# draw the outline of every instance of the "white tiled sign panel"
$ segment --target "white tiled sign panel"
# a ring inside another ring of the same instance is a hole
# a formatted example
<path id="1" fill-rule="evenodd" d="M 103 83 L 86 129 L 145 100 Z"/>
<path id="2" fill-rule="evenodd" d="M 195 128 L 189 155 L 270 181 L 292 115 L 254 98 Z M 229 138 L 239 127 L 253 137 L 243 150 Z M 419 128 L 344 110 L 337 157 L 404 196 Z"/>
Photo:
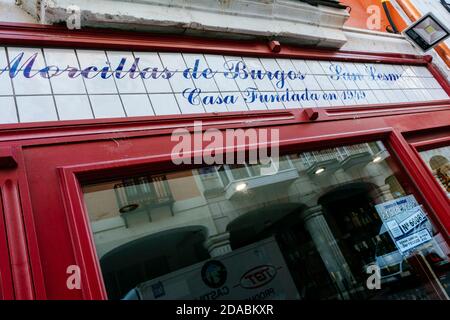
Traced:
<path id="1" fill-rule="evenodd" d="M 450 98 L 425 66 L 416 66 L 288 59 L 279 59 L 193 54 L 145 52 L 122 52 L 112 51 L 36 48 L 0 47 L 0 123 L 7 123 L 104 118 L 256 110 L 343 106 L 427 101 Z"/>

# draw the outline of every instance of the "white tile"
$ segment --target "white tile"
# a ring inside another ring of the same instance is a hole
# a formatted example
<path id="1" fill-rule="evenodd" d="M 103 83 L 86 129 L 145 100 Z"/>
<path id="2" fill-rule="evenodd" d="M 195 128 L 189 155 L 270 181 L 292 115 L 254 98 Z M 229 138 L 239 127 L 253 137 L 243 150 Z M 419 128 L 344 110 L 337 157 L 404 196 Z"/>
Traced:
<path id="1" fill-rule="evenodd" d="M 403 75 L 405 72 L 404 68 L 400 65 L 395 64 L 393 65 L 392 66 L 393 70 L 396 70 L 394 71 L 401 75 Z"/>
<path id="2" fill-rule="evenodd" d="M 78 49 L 77 54 L 81 68 L 84 69 L 88 67 L 94 66 L 98 68 L 100 70 L 104 67 L 108 66 L 108 61 L 105 52 L 100 50 L 84 50 Z"/>
<path id="3" fill-rule="evenodd" d="M 304 92 L 297 92 L 301 95 L 302 99 L 301 103 L 303 107 L 307 108 L 308 107 L 317 107 L 318 105 L 316 100 L 312 99 L 309 98 L 309 95 L 320 94 L 322 94 L 322 91 L 313 91 L 311 90 L 307 96 Z M 303 99 L 303 96 L 307 98 Z"/>
<path id="4" fill-rule="evenodd" d="M 340 90 L 355 89 L 355 87 L 357 87 L 355 82 L 354 81 L 341 78 L 338 79 L 340 80 L 336 80 L 336 78 L 332 78 L 329 76 L 327 76 L 327 77 L 329 81 L 333 86 L 336 90 Z M 353 86 L 349 83 L 353 82 Z"/>
<path id="5" fill-rule="evenodd" d="M 197 59 L 198 61 L 197 70 L 197 74 L 201 74 L 205 69 L 210 69 L 207 62 L 205 58 L 202 54 L 192 53 L 183 53 L 182 55 L 184 59 L 187 68 L 191 68 L 193 72 L 196 62 Z"/>
<path id="6" fill-rule="evenodd" d="M 293 70 L 297 71 L 294 66 L 291 60 L 289 59 L 282 59 L 278 58 L 280 59 L 275 59 L 276 63 L 279 65 L 280 69 L 286 72 Z M 264 66 L 265 65 L 268 63 L 266 62 L 270 59 L 260 59 Z"/>
<path id="7" fill-rule="evenodd" d="M 225 93 L 214 93 L 214 97 L 220 97 L 221 101 L 217 100 L 217 102 L 223 102 L 221 103 L 216 103 L 210 104 L 208 100 L 203 101 L 203 111 L 199 106 L 195 106 L 196 110 L 194 111 L 197 113 L 202 112 L 210 113 L 213 112 L 227 112 L 227 103 L 233 103 L 233 101 L 237 101 L 232 93 L 229 92 Z M 177 94 L 176 97 L 181 109 L 183 113 L 187 113 L 183 111 L 186 107 L 184 106 L 188 104 L 186 99 L 180 94 Z M 189 109 L 193 107 L 190 105 Z M 192 113 L 194 112 L 189 112 Z"/>
<path id="8" fill-rule="evenodd" d="M 254 70 L 254 79 L 253 79 L 255 83 L 257 88 L 261 91 L 272 91 L 278 89 L 272 82 L 268 77 L 268 72 L 272 72 L 272 73 L 276 71 L 276 69 L 265 69 L 258 58 L 246 58 L 248 57 L 242 59 L 247 67 L 247 71 Z M 250 73 L 249 76 L 250 78 Z"/>
<path id="9" fill-rule="evenodd" d="M 281 93 L 275 92 L 263 92 L 265 93 L 261 93 L 267 97 L 268 98 L 264 99 L 268 109 L 271 110 L 285 109 L 284 103 L 281 100 L 281 96 L 283 93 L 282 91 Z"/>
<path id="10" fill-rule="evenodd" d="M 380 103 L 390 103 L 389 97 L 383 92 L 385 91 L 379 90 L 373 90 L 372 92 L 374 93 L 377 99 L 378 99 Z"/>
<path id="11" fill-rule="evenodd" d="M 208 65 L 213 71 L 222 72 L 228 71 L 228 68 L 226 68 L 226 63 L 224 57 L 220 55 L 210 55 L 206 54 L 204 56 Z"/>
<path id="12" fill-rule="evenodd" d="M 375 90 L 379 90 L 381 89 L 378 81 L 371 79 L 373 78 L 368 77 L 364 80 L 366 80 L 366 82 L 370 89 Z"/>
<path id="13" fill-rule="evenodd" d="M 370 90 L 366 90 L 364 91 L 366 95 L 366 100 L 367 100 L 369 104 L 379 104 L 379 100 L 375 94 Z"/>
<path id="14" fill-rule="evenodd" d="M 150 97 L 152 105 L 156 115 L 164 115 L 179 114 L 181 113 L 176 100 L 174 94 L 151 94 Z"/>
<path id="15" fill-rule="evenodd" d="M 131 52 L 117 51 L 107 51 L 106 54 L 108 60 L 113 72 L 119 66 L 123 58 L 124 60 L 125 58 L 125 63 L 123 66 L 123 74 L 124 74 L 130 70 L 130 69 L 133 65 L 135 61 L 135 59 L 132 53 Z M 129 78 L 126 75 L 125 78 Z M 137 66 L 139 66 L 139 62 Z"/>
<path id="16" fill-rule="evenodd" d="M 14 123 L 18 122 L 15 104 L 14 98 L 12 97 L 0 97 L 0 124 Z"/>
<path id="17" fill-rule="evenodd" d="M 412 82 L 414 83 L 414 87 L 416 88 L 420 88 L 421 89 L 425 88 L 424 84 L 421 80 L 421 78 L 415 77 L 411 77 Z"/>
<path id="18" fill-rule="evenodd" d="M 196 88 L 194 83 L 193 83 L 192 79 L 186 79 L 183 74 L 182 72 L 177 72 L 173 74 L 173 75 L 169 80 L 169 81 L 174 92 L 178 93 L 182 93 L 183 92 L 187 89 L 192 89 Z"/>
<path id="19" fill-rule="evenodd" d="M 307 85 L 304 79 L 300 79 L 298 78 L 294 80 L 288 80 L 287 82 L 289 86 L 290 89 L 294 91 L 301 91 L 306 89 Z M 317 90 L 319 87 L 319 86 L 316 82 L 315 85 Z M 309 77 L 312 77 L 312 75 L 309 75 Z M 306 77 L 308 77 L 307 75 Z"/>
<path id="20" fill-rule="evenodd" d="M 260 99 L 260 95 L 261 93 L 256 90 L 247 90 L 241 93 L 250 111 L 251 110 L 267 110 L 267 105 L 263 102 Z"/>
<path id="21" fill-rule="evenodd" d="M 284 102 L 284 104 L 287 110 L 288 109 L 301 109 L 302 107 L 302 106 L 301 102 L 292 100 L 291 100 Z"/>
<path id="22" fill-rule="evenodd" d="M 55 99 L 57 107 L 60 120 L 69 120 L 88 119 L 92 119 L 94 118 L 87 95 L 62 95 L 64 96 L 55 95 Z"/>
<path id="23" fill-rule="evenodd" d="M 158 68 L 160 71 L 164 69 L 158 53 L 154 52 L 134 52 L 134 56 L 135 58 L 139 58 L 139 69 L 142 70 L 146 68 Z"/>
<path id="24" fill-rule="evenodd" d="M 362 63 L 354 63 L 354 65 L 356 69 L 360 74 L 365 76 L 369 76 L 369 72 L 368 67 L 366 64 Z"/>
<path id="25" fill-rule="evenodd" d="M 291 90 L 303 90 L 306 88 L 306 84 L 303 78 L 302 80 L 301 77 L 302 75 L 305 76 L 301 71 L 297 71 L 292 62 L 290 59 L 278 59 L 276 60 L 280 68 L 280 69 L 284 71 L 285 73 L 286 74 L 290 72 L 294 72 L 296 73 L 298 77 L 297 78 L 293 80 L 291 79 L 287 79 L 287 82 Z"/>
<path id="26" fill-rule="evenodd" d="M 416 76 L 416 75 L 412 66 L 408 66 L 404 65 L 402 66 L 404 71 L 403 75 L 405 76 L 412 77 Z"/>
<path id="27" fill-rule="evenodd" d="M 402 92 L 398 90 L 385 90 L 384 92 L 388 98 L 391 103 L 395 103 L 402 102 L 402 99 L 400 93 Z"/>
<path id="28" fill-rule="evenodd" d="M 412 89 L 416 88 L 416 84 L 413 80 L 413 78 L 409 76 L 404 76 L 406 77 L 402 77 L 402 80 L 407 89 Z"/>
<path id="29" fill-rule="evenodd" d="M 397 82 L 397 87 L 400 89 L 408 89 L 409 84 L 408 83 L 405 77 L 401 77 Z"/>
<path id="30" fill-rule="evenodd" d="M 325 99 L 324 98 L 323 93 L 324 95 L 324 92 L 321 92 L 320 96 L 319 94 L 319 99 L 320 100 L 316 101 L 318 107 L 329 107 L 331 104 L 329 100 Z"/>
<path id="31" fill-rule="evenodd" d="M 342 93 L 341 91 L 333 91 L 329 92 L 325 92 L 329 95 L 328 98 L 328 102 L 330 105 L 331 106 L 343 106 L 344 104 L 341 97 Z"/>
<path id="32" fill-rule="evenodd" d="M 429 91 L 434 101 L 435 100 L 441 100 L 448 99 L 450 98 L 446 92 L 442 89 L 431 89 Z"/>
<path id="33" fill-rule="evenodd" d="M 134 94 L 128 95 L 120 95 L 125 108 L 127 116 L 131 117 L 136 116 L 141 116 L 154 115 L 153 109 L 150 102 L 148 95 L 144 94 Z"/>
<path id="34" fill-rule="evenodd" d="M 321 89 L 325 91 L 334 90 L 335 88 L 328 75 L 314 75 L 315 78 Z"/>
<path id="35" fill-rule="evenodd" d="M 81 76 L 75 77 L 70 77 L 68 72 L 65 72 L 58 76 L 52 77 L 51 76 L 50 80 L 54 94 L 86 94 L 86 89 L 83 80 Z"/>
<path id="36" fill-rule="evenodd" d="M 197 104 L 191 104 L 187 98 L 181 94 L 175 94 L 176 98 L 177 101 L 182 114 L 204 113 L 205 113 L 205 108 L 204 108 L 202 103 L 202 99 L 210 95 L 206 94 L 200 94 L 198 99 L 195 101 L 199 103 Z M 210 104 L 212 105 L 208 105 L 205 107 L 210 107 L 216 105 L 214 104 Z M 217 101 L 216 99 L 210 100 L 208 98 L 208 101 Z M 213 111 L 209 111 L 207 112 L 211 112 Z M 225 105 L 224 102 L 223 105 Z"/>
<path id="37" fill-rule="evenodd" d="M 3 70 L 6 70 L 8 67 L 8 62 L 6 54 L 6 51 L 4 47 L 0 47 L 0 73 L 2 69 Z"/>
<path id="38" fill-rule="evenodd" d="M 169 80 L 161 77 L 155 79 L 153 78 L 144 79 L 144 84 L 146 88 L 148 93 L 172 93 L 172 89 Z"/>
<path id="39" fill-rule="evenodd" d="M 261 64 L 265 70 L 274 72 L 277 71 L 285 71 L 287 72 L 295 69 L 291 63 L 291 66 L 286 70 L 279 64 L 277 59 L 269 58 L 259 58 L 259 60 Z M 289 61 L 290 60 L 285 59 L 285 61 Z"/>
<path id="40" fill-rule="evenodd" d="M 424 82 L 425 88 L 430 88 L 437 89 L 442 88 L 438 81 L 434 78 L 422 78 L 421 80 Z"/>
<path id="41" fill-rule="evenodd" d="M 216 83 L 218 87 L 221 92 L 230 92 L 237 91 L 240 89 L 239 88 L 235 80 L 232 78 L 227 77 L 225 73 L 219 73 L 215 75 L 216 81 Z"/>
<path id="42" fill-rule="evenodd" d="M 407 97 L 403 91 L 404 90 L 395 90 L 396 92 L 396 102 L 400 102 L 401 103 L 405 102 L 409 102 L 409 98 Z"/>
<path id="43" fill-rule="evenodd" d="M 305 75 L 305 80 L 304 78 L 303 82 L 308 90 L 322 90 L 322 88 L 317 81 L 314 75 L 310 74 L 306 74 L 308 75 Z M 329 87 L 328 85 L 328 87 L 332 89 L 334 89 L 334 88 L 328 80 Z M 296 89 L 294 90 L 298 90 L 300 89 Z"/>
<path id="44" fill-rule="evenodd" d="M 214 78 L 206 79 L 208 78 L 201 77 L 197 79 L 195 79 L 193 80 L 196 88 L 200 88 L 202 91 L 203 92 L 219 92 L 219 89 L 215 82 Z"/>
<path id="45" fill-rule="evenodd" d="M 369 83 L 374 81 L 368 80 L 370 79 L 366 76 L 363 76 L 363 78 L 359 80 L 355 81 L 355 82 L 357 86 L 360 90 L 369 90 L 374 88 L 372 87 L 376 87 L 376 89 L 380 89 L 379 88 L 376 84 L 371 84 Z"/>
<path id="46" fill-rule="evenodd" d="M 306 60 L 305 62 L 309 69 L 312 74 L 317 75 L 322 75 L 326 74 L 323 69 L 319 62 L 318 61 Z"/>
<path id="47" fill-rule="evenodd" d="M 160 59 L 161 57 L 162 64 L 170 70 L 182 72 L 186 69 L 186 65 L 183 58 L 181 53 L 159 53 Z"/>
<path id="48" fill-rule="evenodd" d="M 0 95 L 12 95 L 13 93 L 12 88 L 11 81 L 7 73 L 6 72 L 2 74 L 0 74 Z"/>
<path id="49" fill-rule="evenodd" d="M 14 90 L 17 95 L 23 95 L 46 94 L 52 94 L 49 79 L 44 78 L 39 75 L 37 75 L 32 78 L 28 78 L 24 77 L 23 73 L 18 73 L 16 77 L 13 80 Z"/>
<path id="50" fill-rule="evenodd" d="M 235 91 L 237 92 L 226 92 L 228 93 L 221 95 L 225 98 L 226 94 L 227 95 L 234 98 L 232 99 L 227 99 L 226 102 L 226 107 L 229 112 L 247 111 L 249 110 L 247 104 L 246 104 L 242 94 L 243 93 Z"/>
<path id="51" fill-rule="evenodd" d="M 416 76 L 421 77 L 433 77 L 433 76 L 429 70 L 426 67 L 422 66 L 413 66 L 411 67 L 416 75 Z"/>
<path id="52" fill-rule="evenodd" d="M 325 74 L 331 75 L 335 74 L 335 69 L 337 64 L 343 68 L 343 64 L 339 62 L 322 61 L 318 61 L 321 66 Z"/>
<path id="53" fill-rule="evenodd" d="M 122 117 L 126 117 L 120 100 L 118 95 L 90 95 L 90 98 L 95 117 L 98 118 L 107 118 Z"/>
<path id="54" fill-rule="evenodd" d="M 120 94 L 121 93 L 146 93 L 146 89 L 145 89 L 143 81 L 141 77 L 131 78 L 129 76 L 125 76 L 124 78 L 119 79 L 115 78 L 115 81 L 117 85 Z"/>
<path id="55" fill-rule="evenodd" d="M 7 48 L 10 63 L 17 57 L 22 53 L 24 54 L 19 65 L 19 70 L 23 70 L 28 64 L 26 61 L 36 55 L 36 57 L 32 66 L 32 70 L 38 70 L 43 69 L 46 65 L 43 56 L 41 48 L 32 48 L 12 47 Z"/>
<path id="56" fill-rule="evenodd" d="M 89 94 L 113 94 L 117 93 L 117 90 L 116 85 L 114 81 L 113 75 L 111 73 L 107 75 L 105 79 L 98 75 L 95 77 L 89 79 L 85 78 L 84 81 L 86 85 L 87 90 Z"/>
<path id="57" fill-rule="evenodd" d="M 243 79 L 240 77 L 239 77 L 235 79 L 235 80 L 239 88 L 239 90 L 243 92 L 249 88 L 257 88 L 256 84 L 253 80 L 248 77 L 244 79 Z"/>
<path id="58" fill-rule="evenodd" d="M 247 105 L 250 111 L 251 110 L 266 110 L 268 109 L 267 105 L 259 101 L 254 101 L 252 102 L 248 102 Z"/>
<path id="59" fill-rule="evenodd" d="M 20 122 L 26 122 L 49 121 L 58 120 L 57 114 L 52 96 L 30 96 L 26 97 L 22 96 L 16 97 L 20 120 Z"/>
<path id="60" fill-rule="evenodd" d="M 312 74 L 312 72 L 307 65 L 305 60 L 295 59 L 291 59 L 291 62 L 296 70 L 299 72 L 300 72 L 305 75 L 308 74 Z"/>
<path id="61" fill-rule="evenodd" d="M 69 49 L 43 48 L 46 61 L 48 66 L 57 66 L 61 69 L 65 69 L 68 67 L 74 67 L 79 68 L 79 64 L 74 49 Z"/>
<path id="62" fill-rule="evenodd" d="M 404 95 L 406 96 L 409 102 L 412 102 L 423 101 L 423 96 L 417 93 L 417 90 L 411 89 L 405 89 L 407 90 L 403 90 Z"/>
<path id="63" fill-rule="evenodd" d="M 356 67 L 354 63 L 350 62 L 341 62 L 340 64 L 346 72 L 357 75 L 364 76 L 364 74 L 361 74 L 357 67 Z"/>
<path id="64" fill-rule="evenodd" d="M 431 93 L 428 89 L 416 89 L 417 92 L 423 97 L 423 101 L 429 101 L 434 100 L 434 98 Z"/>
<path id="65" fill-rule="evenodd" d="M 301 73 L 296 71 L 292 64 L 287 68 L 281 67 L 278 62 L 274 59 L 265 59 L 261 58 L 260 60 L 265 70 L 272 72 L 273 76 L 271 81 L 276 91 L 282 90 L 283 91 L 288 88 L 293 89 L 290 82 L 298 81 L 298 79 L 289 79 L 288 76 L 289 72 L 293 73 L 296 76 Z M 284 60 L 285 66 L 287 62 L 291 62 L 288 60 Z"/>

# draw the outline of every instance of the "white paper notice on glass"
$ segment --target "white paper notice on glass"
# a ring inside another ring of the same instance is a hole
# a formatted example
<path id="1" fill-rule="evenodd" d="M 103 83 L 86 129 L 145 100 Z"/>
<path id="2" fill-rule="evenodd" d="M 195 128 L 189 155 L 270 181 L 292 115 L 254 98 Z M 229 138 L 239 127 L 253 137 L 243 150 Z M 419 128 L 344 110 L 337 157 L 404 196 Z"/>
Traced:
<path id="1" fill-rule="evenodd" d="M 376 205 L 375 207 L 397 248 L 402 254 L 407 255 L 415 248 L 427 243 L 432 240 L 432 230 L 431 225 L 423 208 L 416 200 L 412 194 L 407 196 L 392 200 Z"/>

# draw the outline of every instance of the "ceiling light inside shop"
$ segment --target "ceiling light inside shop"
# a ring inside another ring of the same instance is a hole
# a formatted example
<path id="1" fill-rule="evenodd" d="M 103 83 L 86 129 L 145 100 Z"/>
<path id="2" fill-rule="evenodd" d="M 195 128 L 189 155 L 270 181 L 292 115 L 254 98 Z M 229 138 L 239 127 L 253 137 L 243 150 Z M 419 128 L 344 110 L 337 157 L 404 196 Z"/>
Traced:
<path id="1" fill-rule="evenodd" d="M 374 158 L 373 161 L 375 163 L 377 163 L 381 161 L 383 159 L 379 156 L 378 156 Z"/>
<path id="2" fill-rule="evenodd" d="M 318 168 L 315 172 L 316 175 L 318 175 L 324 172 L 325 170 L 325 168 Z"/>
<path id="3" fill-rule="evenodd" d="M 247 186 L 247 183 L 238 183 L 240 184 L 236 185 L 236 191 L 242 191 L 246 190 Z"/>

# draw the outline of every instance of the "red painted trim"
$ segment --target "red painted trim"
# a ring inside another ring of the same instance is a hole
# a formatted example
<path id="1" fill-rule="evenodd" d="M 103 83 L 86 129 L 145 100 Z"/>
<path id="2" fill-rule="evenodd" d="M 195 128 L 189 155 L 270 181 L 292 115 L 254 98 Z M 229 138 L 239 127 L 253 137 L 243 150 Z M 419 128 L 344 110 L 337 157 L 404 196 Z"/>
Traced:
<path id="1" fill-rule="evenodd" d="M 446 146 L 450 146 L 450 136 L 446 137 L 443 137 L 424 141 L 420 141 L 412 143 L 411 142 L 411 146 L 415 148 L 418 152 L 434 149 Z"/>
<path id="2" fill-rule="evenodd" d="M 306 109 L 292 109 L 288 110 L 275 110 L 200 114 L 120 118 L 44 122 L 0 125 L 0 144 L 10 145 L 13 141 L 18 142 L 28 140 L 35 140 L 28 143 L 43 143 L 39 139 L 52 139 L 52 143 L 57 139 L 65 138 L 75 142 L 77 136 L 91 135 L 93 139 L 104 139 L 103 134 L 112 133 L 133 136 L 141 134 L 148 135 L 150 131 L 155 135 L 169 132 L 174 129 L 182 127 L 191 127 L 194 121 L 202 121 L 204 126 L 213 128 L 254 127 L 269 125 L 283 125 L 303 123 L 308 123 L 312 121 L 304 111 Z M 440 101 L 408 103 L 389 105 L 379 105 L 325 108 L 313 108 L 318 114 L 318 118 L 315 122 L 370 118 L 374 117 L 424 113 L 450 110 L 450 99 Z"/>
<path id="3" fill-rule="evenodd" d="M 14 286 L 15 298 L 28 300 L 34 298 L 34 287 L 30 265 L 25 229 L 22 217 L 21 200 L 20 201 L 19 189 L 17 181 L 7 179 L 1 187 L 2 198 L 6 225 L 6 233 L 8 237 L 9 252 L 11 261 L 12 268 L 11 269 Z"/>
<path id="4" fill-rule="evenodd" d="M 433 210 L 435 214 L 430 217 L 437 219 L 436 224 L 448 242 L 450 239 L 450 202 L 442 189 L 432 175 L 429 170 L 424 170 L 424 164 L 416 150 L 412 148 L 398 131 L 393 131 L 390 137 L 390 143 L 395 151 L 404 168 L 416 186 L 416 188 Z"/>
<path id="5" fill-rule="evenodd" d="M 0 300 L 9 300 L 14 299 L 14 294 L 12 278 L 10 261 L 9 252 L 4 221 L 4 217 L 2 197 L 0 192 Z M 1 193 L 1 186 L 0 191 Z"/>
<path id="6" fill-rule="evenodd" d="M 64 170 L 60 169 L 59 171 L 61 182 L 61 189 L 64 199 L 64 203 L 67 221 L 68 221 L 73 250 L 75 255 L 75 264 L 80 267 L 81 285 L 81 291 L 84 299 L 94 300 L 105 299 L 107 298 L 99 264 L 93 240 L 91 235 L 93 234 L 91 229 L 89 220 L 85 206 L 81 189 L 78 180 L 70 170 Z M 77 212 L 77 214 L 69 214 L 69 213 Z"/>
<path id="7" fill-rule="evenodd" d="M 12 168 L 17 166 L 17 162 L 16 158 L 15 151 L 12 147 L 0 147 L 0 169 L 8 168 Z"/>
<path id="8" fill-rule="evenodd" d="M 425 65 L 429 62 L 426 58 L 418 55 L 398 54 L 389 54 L 366 52 L 355 52 L 320 49 L 307 49 L 291 45 L 282 44 L 280 52 L 272 52 L 266 42 L 257 41 L 221 40 L 179 36 L 156 35 L 149 33 L 109 30 L 105 33 L 104 30 L 87 28 L 79 30 L 69 30 L 65 27 L 29 24 L 7 23 L 0 23 L 0 43 L 8 45 L 50 47 L 89 48 L 95 49 L 156 51 L 204 53 L 232 55 L 242 55 L 268 57 L 289 57 L 303 59 L 349 61 L 370 62 L 375 63 L 380 62 L 396 64 Z"/>
<path id="9" fill-rule="evenodd" d="M 27 244 L 28 252 L 34 287 L 34 291 L 35 299 L 46 299 L 47 297 L 44 281 L 41 258 L 39 252 L 39 247 L 35 227 L 34 216 L 28 179 L 26 172 L 22 149 L 17 152 L 16 151 L 19 170 L 16 170 L 21 203 L 22 214 L 23 222 Z"/>
<path id="10" fill-rule="evenodd" d="M 429 70 L 438 82 L 446 92 L 450 97 L 450 84 L 447 80 L 447 78 L 443 75 L 435 64 L 430 61 L 427 66 Z"/>

